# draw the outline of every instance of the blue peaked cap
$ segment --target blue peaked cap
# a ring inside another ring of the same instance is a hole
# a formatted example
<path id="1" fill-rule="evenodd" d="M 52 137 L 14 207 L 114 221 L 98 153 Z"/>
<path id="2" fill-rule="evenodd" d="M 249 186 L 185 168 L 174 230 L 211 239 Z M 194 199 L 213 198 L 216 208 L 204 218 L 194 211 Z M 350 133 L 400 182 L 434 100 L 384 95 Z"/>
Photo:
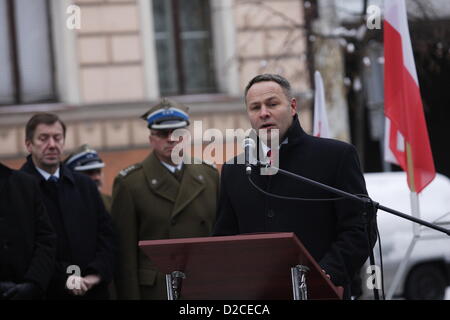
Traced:
<path id="1" fill-rule="evenodd" d="M 188 108 L 185 106 L 172 100 L 165 98 L 163 98 L 160 102 L 143 115 L 140 117 L 147 121 L 147 125 L 149 129 L 160 130 L 172 129 L 181 128 L 185 127 L 189 125 L 189 121 Z"/>
<path id="2" fill-rule="evenodd" d="M 67 157 L 67 158 L 64 162 L 66 166 L 70 169 L 74 171 L 84 171 L 102 168 L 106 165 L 104 163 L 101 159 L 96 151 L 92 149 L 86 144 L 78 149 L 73 153 Z"/>

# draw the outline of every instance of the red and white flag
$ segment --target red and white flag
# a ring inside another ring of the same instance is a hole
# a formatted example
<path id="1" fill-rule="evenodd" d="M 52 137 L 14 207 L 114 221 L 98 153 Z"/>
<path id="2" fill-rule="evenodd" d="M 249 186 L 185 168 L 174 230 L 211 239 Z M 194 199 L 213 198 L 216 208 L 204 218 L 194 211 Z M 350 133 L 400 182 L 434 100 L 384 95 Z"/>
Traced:
<path id="1" fill-rule="evenodd" d="M 404 0 L 385 0 L 384 39 L 384 47 L 385 63 L 384 68 L 385 114 L 387 118 L 386 127 L 386 147 L 385 157 L 386 161 L 397 163 L 408 174 L 408 184 L 411 191 L 419 193 L 433 180 L 436 174 L 425 120 L 409 32 L 406 9 Z"/>
<path id="2" fill-rule="evenodd" d="M 331 138 L 330 133 L 327 116 L 325 98 L 323 82 L 321 75 L 319 71 L 315 71 L 314 77 L 315 81 L 315 89 L 314 110 L 314 114 L 313 135 L 318 137 L 327 138 Z"/>

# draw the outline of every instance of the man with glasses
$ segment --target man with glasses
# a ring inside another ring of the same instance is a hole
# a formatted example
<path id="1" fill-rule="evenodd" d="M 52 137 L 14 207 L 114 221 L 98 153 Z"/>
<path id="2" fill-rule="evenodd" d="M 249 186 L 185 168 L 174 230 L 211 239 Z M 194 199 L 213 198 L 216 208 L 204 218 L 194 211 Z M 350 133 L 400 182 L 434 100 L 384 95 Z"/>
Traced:
<path id="1" fill-rule="evenodd" d="M 179 103 L 165 98 L 142 116 L 150 130 L 149 141 L 153 151 L 145 160 L 121 171 L 114 181 L 112 215 L 119 233 L 120 242 L 119 257 L 119 272 L 116 278 L 116 286 L 119 299 L 167 299 L 165 276 L 155 268 L 147 257 L 138 247 L 138 242 L 142 240 L 150 240 L 210 236 L 215 221 L 216 203 L 218 195 L 219 177 L 217 169 L 205 163 L 196 164 L 192 161 L 176 163 L 176 158 L 172 155 L 177 153 L 183 138 L 175 130 L 187 127 L 189 123 L 188 109 Z"/>

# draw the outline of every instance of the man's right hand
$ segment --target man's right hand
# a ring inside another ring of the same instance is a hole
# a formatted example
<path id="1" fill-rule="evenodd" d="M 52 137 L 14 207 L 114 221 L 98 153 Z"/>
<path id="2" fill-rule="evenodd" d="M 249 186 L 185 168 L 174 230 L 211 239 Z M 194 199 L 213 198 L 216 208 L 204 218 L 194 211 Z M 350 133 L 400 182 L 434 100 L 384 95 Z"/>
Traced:
<path id="1" fill-rule="evenodd" d="M 69 291 L 72 294 L 76 296 L 81 296 L 85 294 L 88 290 L 88 288 L 84 282 L 83 278 L 79 276 L 75 275 L 70 275 L 72 276 L 69 276 L 66 282 L 66 287 Z"/>
<path id="2" fill-rule="evenodd" d="M 42 295 L 41 289 L 35 284 L 31 282 L 26 282 L 22 283 L 16 284 L 1 295 L 3 299 L 12 300 L 24 300 L 37 299 L 41 297 Z"/>
<path id="3" fill-rule="evenodd" d="M 0 299 L 2 299 L 3 294 L 12 288 L 16 285 L 16 283 L 9 281 L 0 281 Z"/>

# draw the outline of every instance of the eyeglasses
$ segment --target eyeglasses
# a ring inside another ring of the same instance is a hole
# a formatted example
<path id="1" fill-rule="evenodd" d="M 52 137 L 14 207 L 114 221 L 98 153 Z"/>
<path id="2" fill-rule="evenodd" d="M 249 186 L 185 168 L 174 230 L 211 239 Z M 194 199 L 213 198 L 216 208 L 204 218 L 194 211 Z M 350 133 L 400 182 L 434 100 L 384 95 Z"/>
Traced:
<path id="1" fill-rule="evenodd" d="M 170 130 L 153 130 L 151 131 L 151 135 L 156 136 L 160 138 L 166 138 L 170 136 L 174 130 L 172 129 Z"/>
<path id="2" fill-rule="evenodd" d="M 92 169 L 88 170 L 85 170 L 82 172 L 90 176 L 95 175 L 101 174 L 101 169 Z"/>

